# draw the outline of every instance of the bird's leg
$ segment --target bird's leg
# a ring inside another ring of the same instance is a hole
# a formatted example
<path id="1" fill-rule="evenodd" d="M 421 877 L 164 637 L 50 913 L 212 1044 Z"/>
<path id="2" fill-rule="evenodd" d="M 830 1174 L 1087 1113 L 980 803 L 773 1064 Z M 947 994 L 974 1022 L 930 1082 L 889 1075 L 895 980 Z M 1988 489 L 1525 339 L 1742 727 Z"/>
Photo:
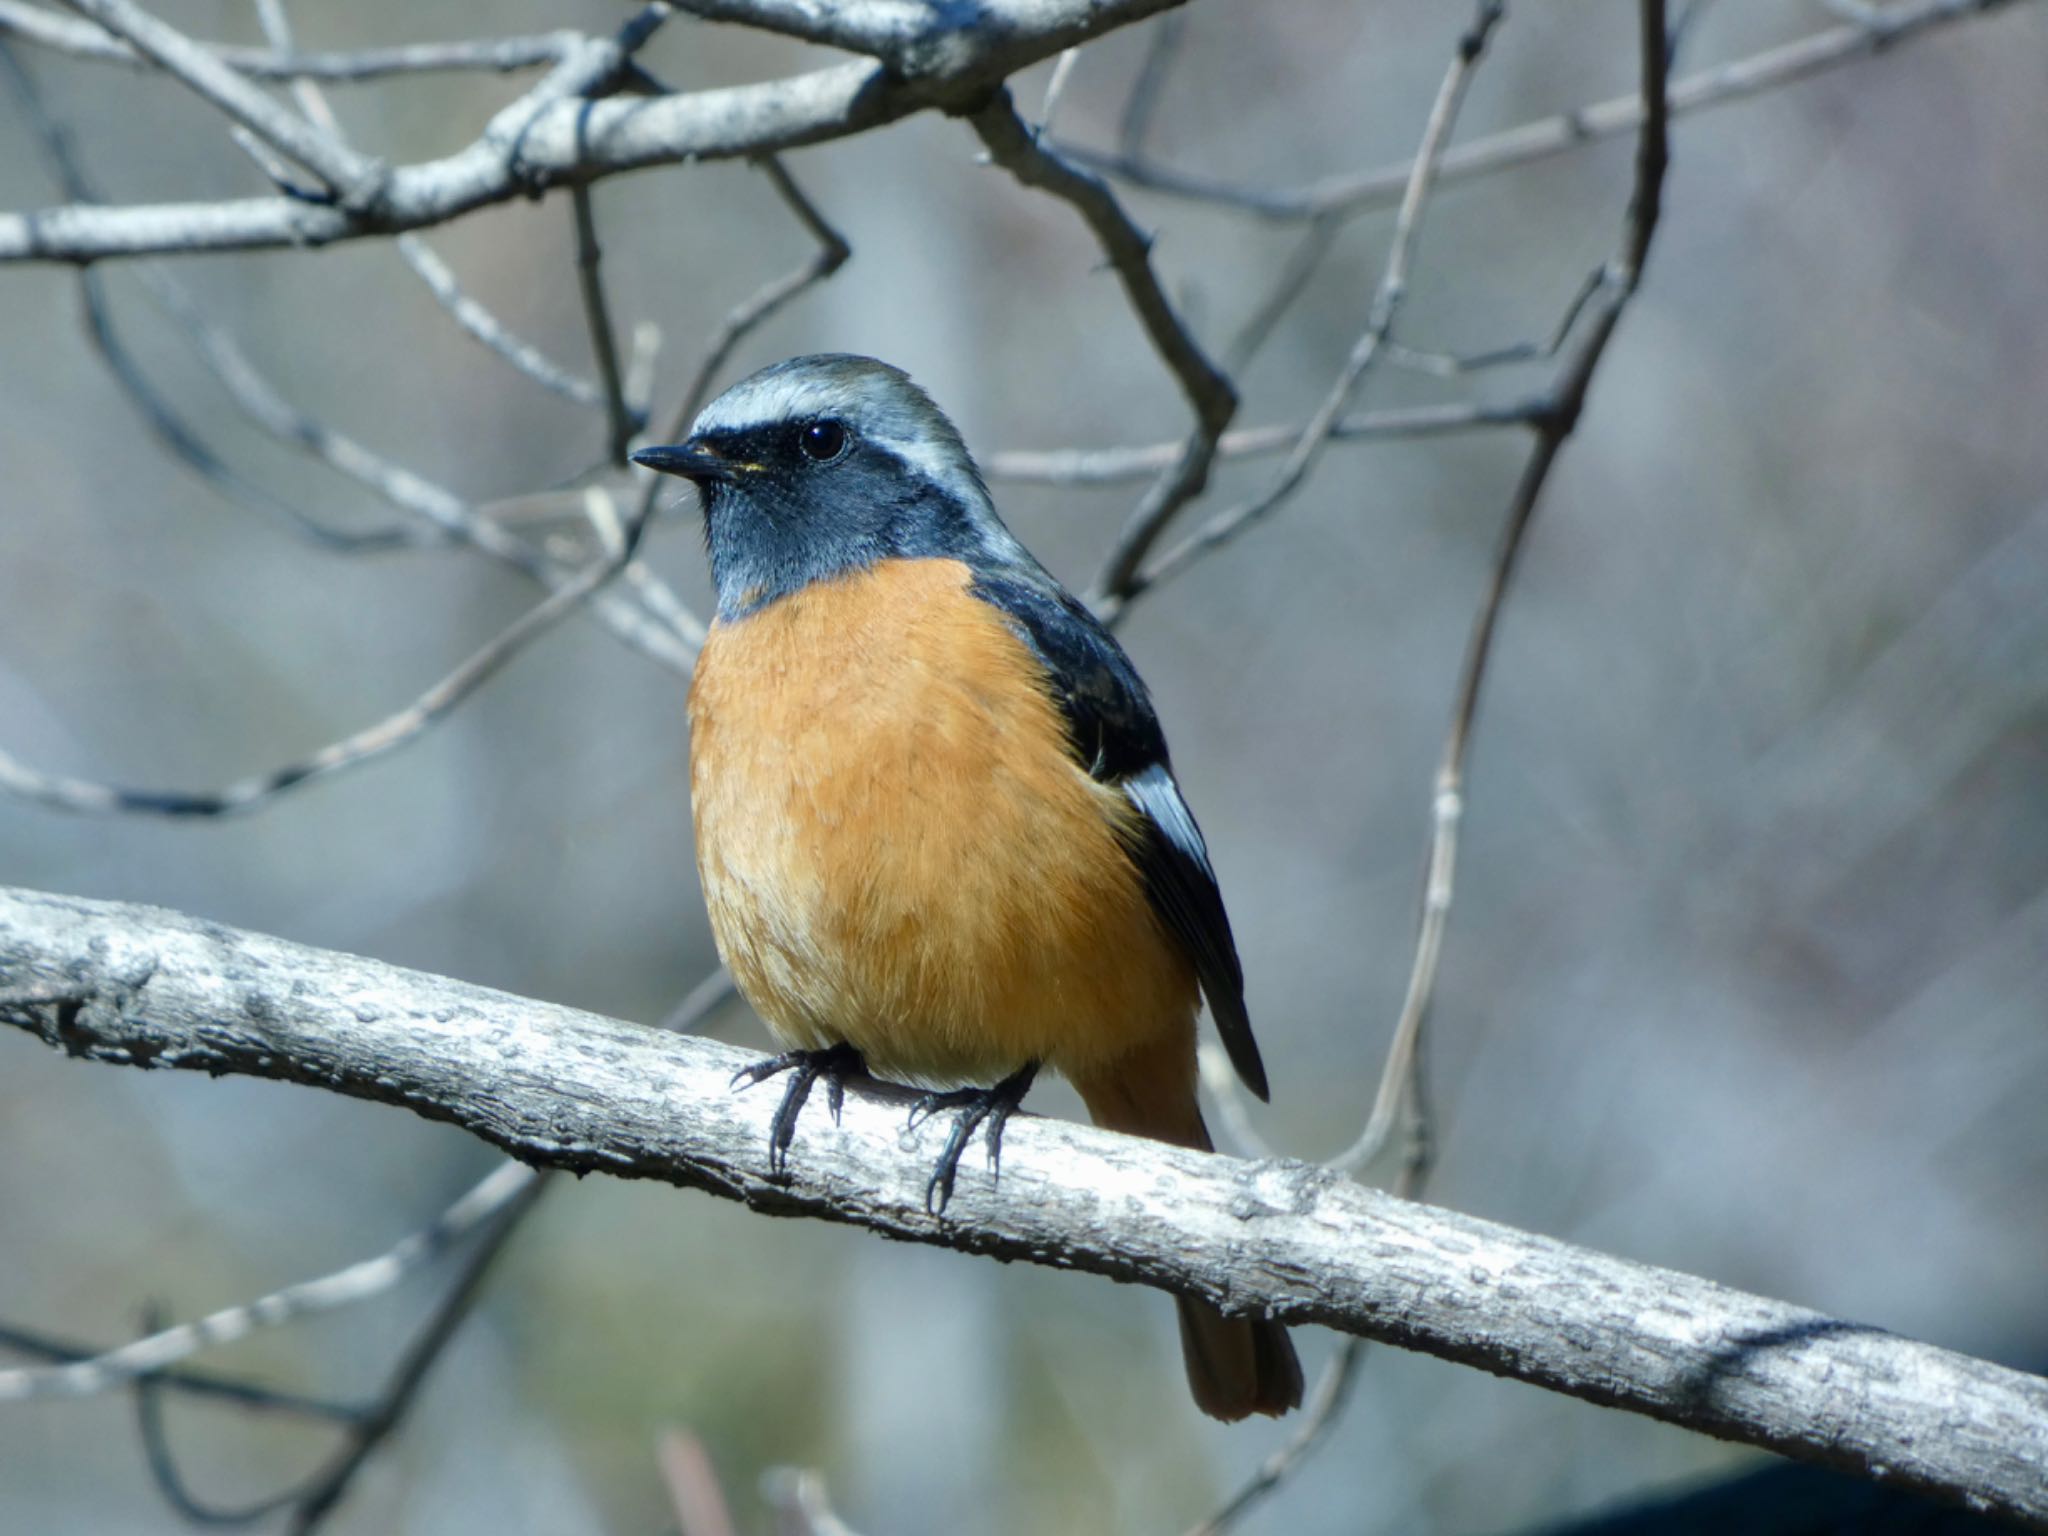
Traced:
<path id="1" fill-rule="evenodd" d="M 815 1082 L 822 1077 L 827 1084 L 829 1110 L 836 1125 L 840 1119 L 847 1077 L 866 1073 L 863 1055 L 851 1045 L 842 1043 L 819 1050 L 792 1050 L 741 1069 L 732 1078 L 733 1087 L 750 1087 L 786 1071 L 791 1074 L 782 1100 L 771 1121 L 769 1154 L 771 1174 L 785 1172 L 796 1122 Z"/>
<path id="2" fill-rule="evenodd" d="M 974 1087 L 925 1094 L 914 1104 L 910 1118 L 911 1129 L 939 1111 L 957 1111 L 952 1129 L 926 1190 L 926 1207 L 934 1216 L 942 1213 L 950 1198 L 961 1157 L 976 1128 L 986 1123 L 985 1137 L 992 1177 L 998 1176 L 1003 1128 L 1008 1118 L 1019 1108 L 1041 1065 L 1034 1060 L 990 1088 Z"/>

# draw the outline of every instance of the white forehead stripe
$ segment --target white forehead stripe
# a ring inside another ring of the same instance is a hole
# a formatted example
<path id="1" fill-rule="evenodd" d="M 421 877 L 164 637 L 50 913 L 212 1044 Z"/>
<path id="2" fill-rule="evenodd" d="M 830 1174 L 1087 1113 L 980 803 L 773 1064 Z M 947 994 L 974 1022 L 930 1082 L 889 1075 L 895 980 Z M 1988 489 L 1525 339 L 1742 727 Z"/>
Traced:
<path id="1" fill-rule="evenodd" d="M 748 432 L 784 422 L 822 418 L 842 420 L 860 437 L 888 451 L 975 512 L 994 514 L 958 430 L 902 371 L 868 358 L 829 355 L 798 358 L 772 366 L 734 385 L 702 409 L 691 434 Z M 1010 543 L 1004 530 L 1000 542 Z"/>

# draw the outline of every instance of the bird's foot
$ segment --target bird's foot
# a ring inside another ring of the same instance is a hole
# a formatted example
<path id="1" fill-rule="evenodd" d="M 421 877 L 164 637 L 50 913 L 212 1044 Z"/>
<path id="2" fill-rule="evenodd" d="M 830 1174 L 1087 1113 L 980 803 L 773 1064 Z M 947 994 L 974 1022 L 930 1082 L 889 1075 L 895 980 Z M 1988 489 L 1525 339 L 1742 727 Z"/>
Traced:
<path id="1" fill-rule="evenodd" d="M 1031 1062 L 990 1088 L 974 1087 L 924 1094 L 912 1108 L 909 1124 L 912 1129 L 941 1111 L 955 1111 L 953 1126 L 926 1189 L 926 1207 L 934 1216 L 942 1213 L 951 1197 L 960 1159 L 975 1130 L 986 1123 L 985 1138 L 992 1178 L 999 1173 L 1002 1132 L 1009 1117 L 1018 1110 L 1040 1067 L 1038 1062 Z"/>
<path id="2" fill-rule="evenodd" d="M 787 1071 L 791 1075 L 781 1101 L 771 1121 L 769 1155 L 771 1173 L 786 1173 L 789 1150 L 797 1121 L 814 1084 L 821 1078 L 826 1082 L 829 1111 L 836 1125 L 839 1121 L 844 1100 L 846 1078 L 866 1074 L 865 1060 L 857 1049 L 844 1043 L 817 1050 L 792 1050 L 741 1069 L 731 1078 L 733 1088 L 750 1087 Z"/>

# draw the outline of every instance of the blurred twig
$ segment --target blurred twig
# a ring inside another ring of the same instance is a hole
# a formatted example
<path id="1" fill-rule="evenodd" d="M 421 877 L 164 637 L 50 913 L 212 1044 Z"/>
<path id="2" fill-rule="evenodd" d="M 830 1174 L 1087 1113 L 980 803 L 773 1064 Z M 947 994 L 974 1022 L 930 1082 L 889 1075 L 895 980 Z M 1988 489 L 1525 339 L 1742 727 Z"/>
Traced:
<path id="1" fill-rule="evenodd" d="M 179 1367 L 152 1372 L 150 1379 L 159 1387 L 248 1409 L 348 1424 L 362 1416 L 359 1406 L 258 1385 L 224 1373 Z M 97 1360 L 110 1352 L 104 1348 L 95 1348 L 15 1325 L 0 1325 L 0 1347 L 47 1361 L 69 1364 Z"/>
<path id="2" fill-rule="evenodd" d="M 370 211 L 381 198 L 390 171 L 380 160 L 357 153 L 334 136 L 288 110 L 213 53 L 130 0 L 64 0 L 71 6 L 145 55 L 266 144 L 322 177 L 338 207 L 358 215 Z"/>
<path id="3" fill-rule="evenodd" d="M 1389 1071 L 1382 1079 L 1366 1124 L 1356 1142 L 1335 1160 L 1336 1167 L 1362 1169 L 1384 1148 L 1398 1117 L 1433 998 L 1443 939 L 1454 894 L 1456 860 L 1471 739 L 1500 615 L 1542 490 L 1559 452 L 1578 424 L 1594 376 L 1624 310 L 1636 290 L 1658 223 L 1668 159 L 1667 43 L 1664 0 L 1641 0 L 1641 120 L 1633 187 L 1618 248 L 1607 269 L 1597 311 L 1554 388 L 1550 408 L 1534 423 L 1535 443 L 1513 493 L 1462 666 L 1448 734 L 1433 787 L 1432 830 L 1418 935 L 1407 988 L 1389 1054 Z"/>
<path id="4" fill-rule="evenodd" d="M 1600 292 L 1612 291 L 1589 336 L 1564 373 L 1551 407 L 1536 423 L 1537 442 L 1515 492 L 1456 692 L 1451 728 L 1435 783 L 1431 842 L 1418 935 L 1410 980 L 1366 1125 L 1358 1138 L 1331 1166 L 1356 1173 L 1376 1158 L 1403 1117 L 1408 1128 L 1394 1188 L 1406 1199 L 1420 1196 L 1433 1162 L 1433 1133 L 1423 1084 L 1422 1042 L 1453 893 L 1457 838 L 1472 731 L 1498 617 L 1545 478 L 1561 444 L 1577 423 L 1590 383 L 1623 308 L 1634 291 L 1656 229 L 1668 160 L 1667 39 L 1664 0 L 1639 0 L 1640 82 L 1644 124 L 1621 242 Z M 1349 1401 L 1365 1345 L 1346 1339 L 1315 1390 L 1305 1419 L 1290 1438 L 1227 1503 L 1190 1536 L 1222 1536 L 1251 1507 L 1274 1491 L 1321 1444 Z M 1557 335 L 1567 335 L 1589 294 L 1581 293 L 1569 305 Z M 1233 1081 L 1224 1080 L 1222 1092 L 1231 1109 L 1237 1110 Z"/>
<path id="5" fill-rule="evenodd" d="M 478 40 L 403 45 L 336 52 L 299 52 L 289 48 L 256 48 L 226 44 L 201 44 L 233 70 L 261 79 L 320 79 L 338 83 L 359 83 L 398 74 L 473 71 L 506 73 L 556 63 L 582 36 L 572 30 L 552 33 Z M 0 0 L 0 35 L 10 35 L 77 58 L 151 69 L 154 63 L 118 37 L 92 22 L 60 16 L 20 0 Z"/>
<path id="6" fill-rule="evenodd" d="M 0 790 L 56 809 L 83 814 L 147 814 L 171 817 L 226 817 L 256 810 L 279 795 L 317 779 L 354 767 L 407 745 L 448 714 L 524 650 L 619 574 L 636 549 L 642 520 L 620 549 L 587 564 L 584 570 L 527 611 L 404 708 L 313 753 L 278 768 L 236 781 L 216 791 L 189 792 L 135 789 L 35 770 L 0 750 Z M 588 494 L 609 504 L 603 491 Z"/>
<path id="7" fill-rule="evenodd" d="M 2030 0 L 1898 0 L 1873 14 L 1751 56 L 1706 68 L 1672 82 L 1667 93 L 1668 110 L 1674 116 L 1750 97 L 1867 56 L 1944 25 L 2034 2 Z M 1393 163 L 1291 189 L 1238 185 L 1163 166 L 1151 160 L 1061 143 L 1062 152 L 1148 191 L 1227 206 L 1273 220 L 1306 220 L 1332 215 L 1351 217 L 1398 201 L 1413 171 L 1412 161 Z M 1642 127 L 1641 95 L 1633 93 L 1535 121 L 1475 140 L 1445 156 L 1438 178 L 1446 184 L 1515 167 Z"/>
<path id="8" fill-rule="evenodd" d="M 380 1296 L 514 1203 L 538 1177 L 534 1170 L 506 1160 L 421 1230 L 411 1233 L 383 1253 L 331 1273 L 148 1336 L 89 1359 L 60 1365 L 0 1370 L 0 1402 L 97 1395 L 165 1369 L 205 1349 L 232 1343 L 264 1329 Z"/>
<path id="9" fill-rule="evenodd" d="M 1128 446 L 997 451 L 985 460 L 982 467 L 991 479 L 1066 485 L 1101 485 L 1147 478 L 1173 463 L 1181 448 L 1178 441 Z M 1450 404 L 1356 412 L 1339 418 L 1328 431 L 1329 442 L 1361 442 L 1426 437 L 1526 424 L 1545 407 L 1542 398 L 1504 405 Z M 1286 451 L 1299 443 L 1304 427 L 1292 423 L 1228 430 L 1217 443 L 1218 459 L 1266 456 Z"/>
<path id="10" fill-rule="evenodd" d="M 1504 16 L 1503 0 L 1486 0 L 1459 41 L 1430 112 L 1397 218 L 1383 275 L 1372 301 L 1368 322 L 1319 408 L 1302 429 L 1272 481 L 1261 494 L 1215 515 L 1196 533 L 1148 564 L 1145 559 L 1159 530 L 1130 525 L 1114 545 L 1097 580 L 1093 602 L 1109 618 L 1133 600 L 1270 512 L 1302 485 L 1359 382 L 1379 358 L 1406 294 L 1409 268 L 1437 170 L 1471 80 L 1492 32 Z"/>

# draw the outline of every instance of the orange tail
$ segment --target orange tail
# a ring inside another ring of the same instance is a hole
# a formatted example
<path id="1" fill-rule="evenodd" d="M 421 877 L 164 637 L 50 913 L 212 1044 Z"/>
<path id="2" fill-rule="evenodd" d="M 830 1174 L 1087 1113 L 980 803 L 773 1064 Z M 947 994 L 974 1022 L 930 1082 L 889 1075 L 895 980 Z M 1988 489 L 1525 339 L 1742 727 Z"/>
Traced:
<path id="1" fill-rule="evenodd" d="M 1204 1302 L 1183 1297 L 1177 1299 L 1185 1368 L 1196 1405 L 1209 1416 L 1231 1423 L 1256 1413 L 1278 1417 L 1301 1404 L 1304 1375 L 1284 1327 L 1270 1320 L 1227 1316 Z M 1096 1125 L 1202 1151 L 1213 1150 L 1196 1098 L 1192 1042 L 1176 1039 L 1168 1050 L 1150 1049 L 1119 1059 L 1106 1071 L 1073 1080 Z"/>

